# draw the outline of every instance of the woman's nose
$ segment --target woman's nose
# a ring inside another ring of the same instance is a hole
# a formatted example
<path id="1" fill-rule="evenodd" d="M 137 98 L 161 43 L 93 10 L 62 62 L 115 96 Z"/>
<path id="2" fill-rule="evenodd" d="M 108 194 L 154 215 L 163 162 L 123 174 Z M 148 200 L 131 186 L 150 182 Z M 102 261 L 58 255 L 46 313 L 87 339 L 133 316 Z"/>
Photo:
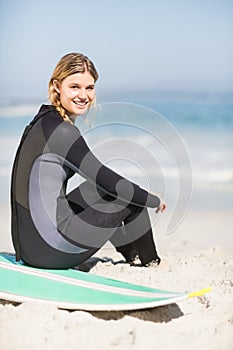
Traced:
<path id="1" fill-rule="evenodd" d="M 87 98 L 87 94 L 85 89 L 80 89 L 78 95 L 79 98 L 85 100 Z"/>

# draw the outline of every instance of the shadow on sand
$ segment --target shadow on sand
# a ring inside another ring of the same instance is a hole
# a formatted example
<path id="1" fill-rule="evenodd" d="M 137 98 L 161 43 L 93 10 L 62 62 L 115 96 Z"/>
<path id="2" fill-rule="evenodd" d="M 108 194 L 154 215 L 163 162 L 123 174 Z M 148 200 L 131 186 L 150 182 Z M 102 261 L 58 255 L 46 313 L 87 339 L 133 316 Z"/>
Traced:
<path id="1" fill-rule="evenodd" d="M 172 320 L 180 317 L 184 315 L 183 313 L 177 304 L 172 304 L 148 309 L 129 311 L 100 311 L 90 312 L 94 317 L 105 320 L 119 320 L 126 316 L 134 317 L 140 320 L 158 323 L 166 323 Z M 121 264 L 125 264 L 125 261 L 122 260 L 116 261 L 110 258 L 100 258 L 94 257 L 91 258 L 83 264 L 78 266 L 79 267 L 75 268 L 81 271 L 88 272 L 99 262 L 106 263 L 110 263 L 114 265 Z"/>

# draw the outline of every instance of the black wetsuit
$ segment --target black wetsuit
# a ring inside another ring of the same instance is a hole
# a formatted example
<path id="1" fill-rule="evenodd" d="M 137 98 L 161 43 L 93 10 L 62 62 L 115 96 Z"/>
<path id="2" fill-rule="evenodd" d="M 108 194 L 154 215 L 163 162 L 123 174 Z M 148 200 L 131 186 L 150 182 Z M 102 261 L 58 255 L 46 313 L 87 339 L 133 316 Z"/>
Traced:
<path id="1" fill-rule="evenodd" d="M 17 257 L 22 259 L 26 264 L 46 268 L 67 268 L 80 264 L 94 254 L 109 239 L 125 257 L 130 256 L 130 251 L 135 248 L 143 264 L 158 258 L 153 239 L 147 207 L 157 208 L 160 203 L 159 198 L 142 189 L 137 185 L 119 175 L 105 166 L 93 155 L 77 127 L 64 121 L 54 106 L 42 105 L 38 113 L 32 121 L 26 128 L 17 151 L 13 167 L 11 189 L 12 225 L 12 238 Z M 67 182 L 77 172 L 87 180 L 70 193 L 66 193 Z"/>

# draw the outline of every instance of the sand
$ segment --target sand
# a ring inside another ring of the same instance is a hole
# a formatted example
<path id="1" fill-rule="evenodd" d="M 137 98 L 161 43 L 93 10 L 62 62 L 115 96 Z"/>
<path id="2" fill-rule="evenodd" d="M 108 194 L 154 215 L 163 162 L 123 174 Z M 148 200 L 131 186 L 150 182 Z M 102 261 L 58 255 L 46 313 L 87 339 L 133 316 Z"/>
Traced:
<path id="1" fill-rule="evenodd" d="M 233 242 L 232 238 L 233 216 L 230 211 L 214 212 L 205 212 L 189 213 L 176 232 L 171 235 L 164 235 L 163 230 L 163 218 L 158 224 L 156 238 L 162 260 L 161 266 L 144 268 L 137 266 L 131 266 L 123 262 L 120 255 L 113 250 L 108 244 L 99 251 L 91 265 L 87 265 L 91 273 L 149 286 L 177 291 L 192 291 L 212 286 L 212 291 L 201 297 L 186 300 L 177 304 L 146 310 L 123 312 L 90 312 L 60 310 L 52 306 L 43 305 L 39 303 L 25 303 L 17 305 L 0 300 L 0 347 L 5 350 L 22 349 L 31 349 L 36 350 L 45 349 L 68 350 L 89 349 L 141 349 L 163 349 L 184 350 L 189 349 L 228 350 L 233 349 Z M 9 209 L 4 206 L 0 206 L 1 233 L 0 238 L 0 251 L 12 251 L 9 230 Z"/>

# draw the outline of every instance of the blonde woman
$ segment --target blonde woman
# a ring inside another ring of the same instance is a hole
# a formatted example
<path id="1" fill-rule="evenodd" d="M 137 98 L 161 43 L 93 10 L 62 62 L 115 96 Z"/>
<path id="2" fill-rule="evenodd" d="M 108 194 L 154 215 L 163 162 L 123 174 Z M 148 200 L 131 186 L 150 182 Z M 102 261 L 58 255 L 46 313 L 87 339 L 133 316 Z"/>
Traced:
<path id="1" fill-rule="evenodd" d="M 155 195 L 151 194 L 108 168 L 99 161 L 89 148 L 79 130 L 75 125 L 75 120 L 81 115 L 86 114 L 91 106 L 95 101 L 95 84 L 98 78 L 98 74 L 93 63 L 84 55 L 77 53 L 70 53 L 61 58 L 56 67 L 49 82 L 49 93 L 50 105 L 42 105 L 38 113 L 24 131 L 15 159 L 12 172 L 11 195 L 12 219 L 12 237 L 17 259 L 22 259 L 25 263 L 36 267 L 49 268 L 69 268 L 80 264 L 89 258 L 109 240 L 125 258 L 126 262 L 132 263 L 137 256 L 144 267 L 153 261 L 159 264 L 160 260 L 158 256 L 152 234 L 151 224 L 146 207 L 155 208 L 157 212 L 165 209 L 166 205 L 160 203 L 160 199 Z M 85 182 L 70 193 L 66 191 L 68 181 L 76 172 L 85 178 Z"/>

